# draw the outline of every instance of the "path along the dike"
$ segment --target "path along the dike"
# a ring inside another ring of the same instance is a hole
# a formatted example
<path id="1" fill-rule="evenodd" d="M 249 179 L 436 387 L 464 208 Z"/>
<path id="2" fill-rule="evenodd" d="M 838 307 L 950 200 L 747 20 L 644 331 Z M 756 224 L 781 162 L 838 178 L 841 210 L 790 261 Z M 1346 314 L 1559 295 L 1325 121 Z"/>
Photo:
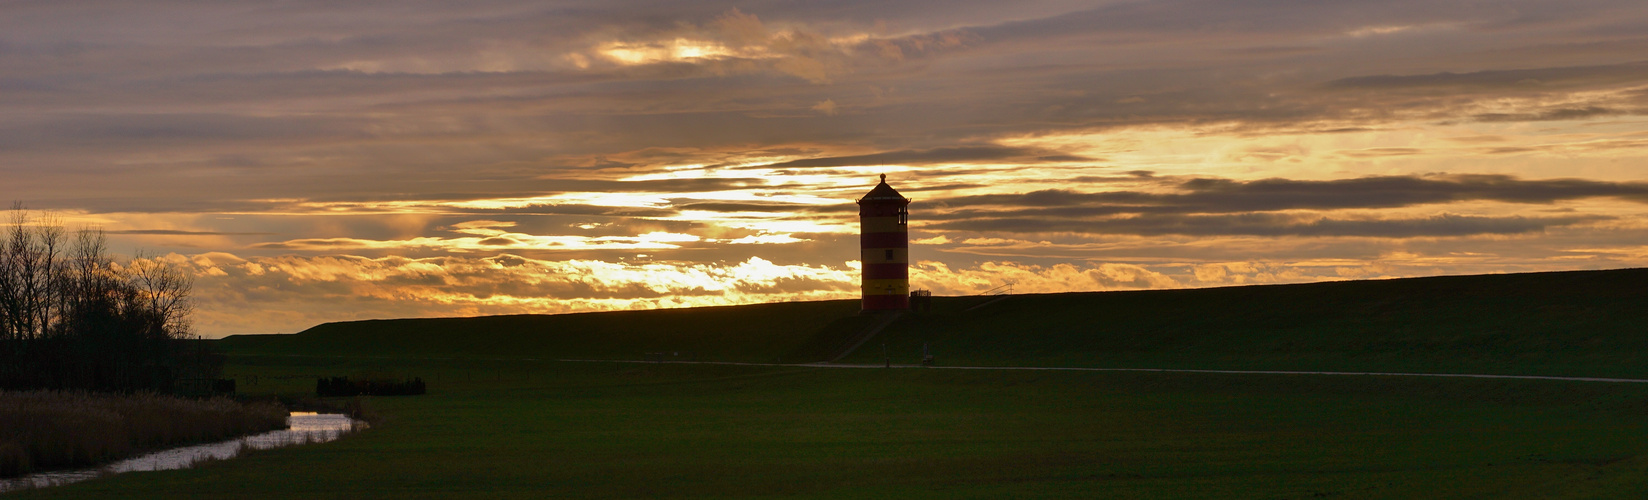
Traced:
<path id="1" fill-rule="evenodd" d="M 1624 383 L 1648 383 L 1648 379 L 1522 375 L 1500 375 L 1492 374 L 1320 371 L 1240 370 L 1140 368 L 1046 367 L 1007 366 L 928 366 L 908 364 L 771 363 L 698 361 L 663 361 L 629 360 L 511 358 L 406 357 L 386 356 L 298 355 L 275 355 L 280 357 L 446 360 L 469 359 L 491 361 L 509 361 L 593 363 L 674 364 L 831 368 L 846 369 L 918 369 L 955 370 L 1080 371 L 1105 372 L 1149 372 L 1268 375 L 1382 376 L 1545 380 L 1585 382 Z"/>

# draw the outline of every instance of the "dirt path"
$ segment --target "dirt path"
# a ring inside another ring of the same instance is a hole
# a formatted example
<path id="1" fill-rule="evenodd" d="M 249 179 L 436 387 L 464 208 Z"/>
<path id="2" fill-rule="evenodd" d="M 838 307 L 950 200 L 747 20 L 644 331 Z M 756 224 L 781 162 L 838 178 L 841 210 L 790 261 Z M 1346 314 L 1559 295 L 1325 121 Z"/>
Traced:
<path id="1" fill-rule="evenodd" d="M 691 361 L 600 360 L 584 359 L 494 358 L 428 357 L 279 355 L 271 355 L 280 357 L 390 359 L 506 361 L 597 363 L 730 365 L 735 366 L 796 367 L 848 369 L 908 369 L 915 368 L 945 370 L 1053 371 L 1130 372 L 1202 373 L 1215 374 L 1280 375 L 1374 376 L 1465 378 L 1544 380 L 1583 382 L 1626 383 L 1648 383 L 1648 379 L 1522 375 L 1509 375 L 1450 373 L 1364 372 L 1318 371 L 1183 369 L 1139 368 L 1034 367 L 1012 366 L 928 366 L 897 364 L 892 365 L 820 363 L 793 364 L 773 363 Z"/>

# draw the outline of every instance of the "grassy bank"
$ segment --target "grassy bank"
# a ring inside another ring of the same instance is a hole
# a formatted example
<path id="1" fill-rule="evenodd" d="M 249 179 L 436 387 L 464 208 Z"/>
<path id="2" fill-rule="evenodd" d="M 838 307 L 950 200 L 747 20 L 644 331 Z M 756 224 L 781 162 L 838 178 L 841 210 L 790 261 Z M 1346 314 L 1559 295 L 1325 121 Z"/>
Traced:
<path id="1" fill-rule="evenodd" d="M 1224 369 L 1451 372 L 1648 378 L 1648 307 L 1648 269 L 1620 270 L 1468 276 L 1179 290 L 1019 295 L 973 310 L 994 297 L 939 297 L 932 312 L 907 316 L 843 361 L 879 365 L 884 343 L 895 363 L 917 363 L 925 343 L 941 364 Z M 220 341 L 223 348 L 239 353 L 293 356 L 432 357 L 451 359 L 649 359 L 648 353 L 665 352 L 668 359 L 768 362 L 822 360 L 870 319 L 858 316 L 857 300 L 707 308 L 561 315 L 371 321 L 325 324 L 296 335 L 237 336 Z"/>
<path id="2" fill-rule="evenodd" d="M 520 315 L 465 318 L 406 319 L 327 323 L 293 335 L 238 335 L 218 341 L 222 348 L 239 353 L 322 356 L 353 355 L 398 357 L 483 358 L 527 358 L 642 359 L 649 353 L 664 352 L 671 358 L 725 361 L 774 361 L 807 345 L 833 321 L 858 314 L 859 301 L 825 301 L 737 306 L 553 315 Z"/>
<path id="3" fill-rule="evenodd" d="M 1023 295 L 967 311 L 987 298 L 940 298 L 933 313 L 911 316 L 895 324 L 845 362 L 880 363 L 883 342 L 895 363 L 915 363 L 926 343 L 941 364 L 1159 368 L 1443 372 L 1648 378 L 1648 269 L 1466 276 L 1182 290 Z"/>
<path id="4" fill-rule="evenodd" d="M 115 395 L 46 391 L 14 392 L 0 391 L 0 477 L 7 477 L 43 470 L 84 467 L 128 457 L 147 451 L 182 445 L 222 440 L 246 434 L 284 428 L 287 414 L 284 408 L 272 403 L 242 403 L 226 399 L 194 400 L 155 395 Z"/>

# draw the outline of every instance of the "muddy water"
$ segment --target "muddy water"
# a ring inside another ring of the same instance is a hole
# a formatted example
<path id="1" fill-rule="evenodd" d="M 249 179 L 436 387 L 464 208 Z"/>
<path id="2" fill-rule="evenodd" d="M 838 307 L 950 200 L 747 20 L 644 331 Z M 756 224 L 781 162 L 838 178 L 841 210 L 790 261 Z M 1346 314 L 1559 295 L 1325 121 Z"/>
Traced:
<path id="1" fill-rule="evenodd" d="M 221 460 L 235 457 L 242 449 L 265 449 L 302 444 L 327 442 L 337 439 L 345 433 L 366 428 L 365 423 L 340 414 L 323 414 L 295 412 L 288 417 L 289 428 L 220 442 L 169 449 L 104 465 L 98 468 L 40 473 L 16 478 L 0 480 L 0 492 L 67 484 L 119 473 L 179 469 L 186 468 L 205 460 Z"/>

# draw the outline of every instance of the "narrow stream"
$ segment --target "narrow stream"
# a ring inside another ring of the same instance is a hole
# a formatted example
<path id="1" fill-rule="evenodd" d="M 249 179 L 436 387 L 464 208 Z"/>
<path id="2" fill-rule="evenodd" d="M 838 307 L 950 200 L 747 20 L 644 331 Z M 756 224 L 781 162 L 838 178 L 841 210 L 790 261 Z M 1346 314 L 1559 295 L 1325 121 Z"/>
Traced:
<path id="1" fill-rule="evenodd" d="M 322 414 L 303 412 L 292 412 L 288 418 L 289 428 L 239 438 L 222 442 L 174 448 L 111 463 L 97 468 L 39 473 L 10 479 L 0 479 L 0 493 L 21 489 L 46 487 L 72 483 L 125 472 L 167 470 L 187 468 L 204 460 L 222 460 L 235 457 L 243 448 L 266 449 L 301 444 L 330 442 L 351 431 L 365 429 L 367 424 L 340 414 Z"/>

